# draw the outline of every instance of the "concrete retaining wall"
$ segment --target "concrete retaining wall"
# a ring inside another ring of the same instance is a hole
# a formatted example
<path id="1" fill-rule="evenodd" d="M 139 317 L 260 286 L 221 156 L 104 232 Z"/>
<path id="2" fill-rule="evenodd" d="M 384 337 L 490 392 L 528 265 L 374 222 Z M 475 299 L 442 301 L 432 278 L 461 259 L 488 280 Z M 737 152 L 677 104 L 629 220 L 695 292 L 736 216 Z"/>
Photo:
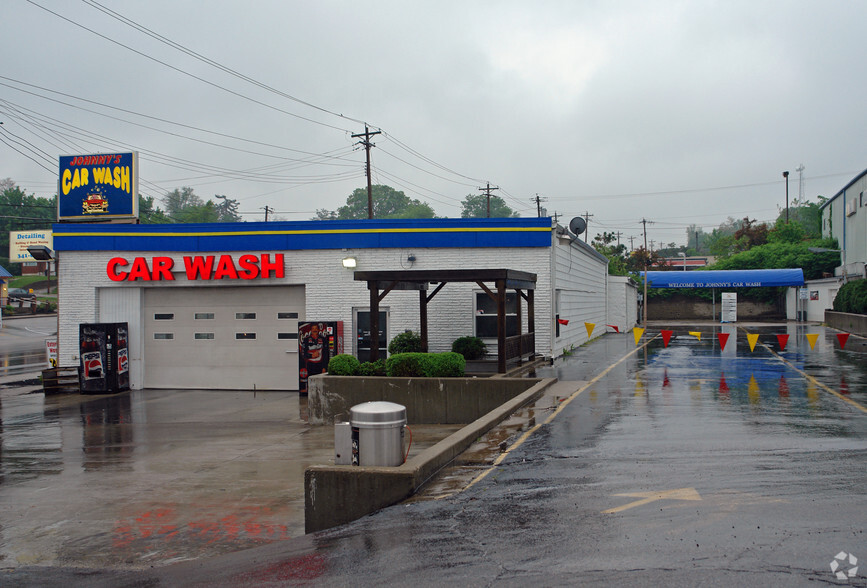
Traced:
<path id="1" fill-rule="evenodd" d="M 825 323 L 832 328 L 866 337 L 867 337 L 867 315 L 838 312 L 827 310 L 825 312 Z"/>
<path id="2" fill-rule="evenodd" d="M 438 471 L 471 445 L 481 436 L 523 406 L 538 399 L 557 379 L 537 379 L 531 388 L 516 396 L 398 467 L 369 467 L 322 465 L 309 467 L 305 472 L 305 532 L 310 533 L 340 525 L 400 502 L 413 494 Z"/>
<path id="3" fill-rule="evenodd" d="M 374 401 L 390 401 L 407 407 L 407 424 L 459 424 L 470 423 L 525 391 L 539 381 L 538 379 L 514 378 L 401 378 L 316 375 L 308 380 L 308 412 L 310 425 L 329 425 L 336 422 L 349 420 L 349 408 L 363 402 Z"/>

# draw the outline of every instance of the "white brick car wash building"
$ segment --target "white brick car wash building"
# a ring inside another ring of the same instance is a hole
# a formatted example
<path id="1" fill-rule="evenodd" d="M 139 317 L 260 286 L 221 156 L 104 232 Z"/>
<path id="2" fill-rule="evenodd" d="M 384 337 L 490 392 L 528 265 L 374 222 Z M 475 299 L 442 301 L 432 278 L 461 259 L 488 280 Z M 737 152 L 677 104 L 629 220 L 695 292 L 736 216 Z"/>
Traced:
<path id="1" fill-rule="evenodd" d="M 365 282 L 354 280 L 354 271 L 480 269 L 500 268 L 535 274 L 535 352 L 553 358 L 589 339 L 583 322 L 595 323 L 594 337 L 605 332 L 607 323 L 625 330 L 637 321 L 637 291 L 631 282 L 622 278 L 608 278 L 606 258 L 547 218 L 271 222 L 186 225 L 55 224 L 54 241 L 60 285 L 59 312 L 59 365 L 77 366 L 79 324 L 128 322 L 131 388 L 298 390 L 298 322 L 303 321 L 343 321 L 346 353 L 358 354 L 364 344 L 371 299 Z M 477 284 L 456 282 L 443 289 L 428 305 L 429 351 L 449 351 L 453 339 L 473 334 L 491 340 L 489 297 Z M 403 330 L 419 330 L 418 291 L 392 291 L 380 306 L 382 347 Z M 514 292 L 505 309 L 526 331 L 527 315 L 517 313 Z"/>

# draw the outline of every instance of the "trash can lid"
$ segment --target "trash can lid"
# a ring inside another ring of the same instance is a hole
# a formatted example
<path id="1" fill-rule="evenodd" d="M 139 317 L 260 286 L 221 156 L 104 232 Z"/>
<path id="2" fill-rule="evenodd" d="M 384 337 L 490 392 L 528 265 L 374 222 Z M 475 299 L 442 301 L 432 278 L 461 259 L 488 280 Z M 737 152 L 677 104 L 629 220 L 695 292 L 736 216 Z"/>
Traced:
<path id="1" fill-rule="evenodd" d="M 395 403 L 384 401 L 371 401 L 353 406 L 350 410 L 350 419 L 353 426 L 361 425 L 382 425 L 391 424 L 402 425 L 406 423 L 406 407 Z"/>

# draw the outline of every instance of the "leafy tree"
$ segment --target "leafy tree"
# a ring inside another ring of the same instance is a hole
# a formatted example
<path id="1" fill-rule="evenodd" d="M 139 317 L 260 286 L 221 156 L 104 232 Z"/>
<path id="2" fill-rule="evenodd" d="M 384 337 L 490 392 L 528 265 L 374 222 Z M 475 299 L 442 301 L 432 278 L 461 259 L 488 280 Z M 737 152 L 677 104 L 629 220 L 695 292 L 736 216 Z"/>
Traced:
<path id="1" fill-rule="evenodd" d="M 488 211 L 487 196 L 483 194 L 468 194 L 462 203 L 461 218 L 483 218 L 488 217 Z M 516 217 L 520 216 L 518 212 L 512 210 L 501 197 L 494 195 L 490 195 L 490 218 Z"/>
<path id="2" fill-rule="evenodd" d="M 813 203 L 806 199 L 802 200 L 794 199 L 789 206 L 789 224 L 796 223 L 802 227 L 807 238 L 814 239 L 821 238 L 821 215 L 820 206 L 825 199 L 819 195 L 820 203 Z M 778 226 L 781 222 L 785 223 L 786 217 L 786 210 L 782 208 L 775 224 Z"/>
<path id="3" fill-rule="evenodd" d="M 203 223 L 238 222 L 242 220 L 237 212 L 238 202 L 225 196 L 214 196 L 222 202 L 216 203 L 212 200 L 204 201 L 197 195 L 191 187 L 182 187 L 167 193 L 163 200 L 166 207 L 165 217 L 171 222 L 184 223 Z"/>
<path id="4" fill-rule="evenodd" d="M 144 196 L 139 194 L 139 219 L 142 224 L 165 224 L 173 222 L 158 206 L 155 206 L 155 198 L 151 196 Z"/>
<path id="5" fill-rule="evenodd" d="M 407 197 L 403 192 L 386 185 L 373 185 L 371 191 L 373 207 L 373 218 L 379 219 L 394 218 L 435 218 L 435 213 L 429 204 Z M 335 211 L 324 209 L 318 209 L 316 220 L 368 219 L 368 194 L 366 188 L 356 188 L 346 200 L 346 204 Z"/>
<path id="6" fill-rule="evenodd" d="M 784 217 L 776 219 L 775 227 L 768 233 L 768 243 L 798 243 L 808 239 L 809 237 L 807 232 L 800 222 L 794 221 L 786 222 Z"/>
<path id="7" fill-rule="evenodd" d="M 189 210 L 204 204 L 201 198 L 195 194 L 192 187 L 180 187 L 168 193 L 163 199 L 166 209 L 166 214 L 177 222 L 188 222 L 185 217 Z"/>
<path id="8" fill-rule="evenodd" d="M 215 195 L 215 198 L 220 202 L 216 204 L 218 216 L 218 222 L 241 222 L 242 218 L 238 213 L 239 202 L 224 195 Z"/>
<path id="9" fill-rule="evenodd" d="M 627 271 L 635 273 L 643 272 L 646 267 L 649 271 L 653 268 L 660 269 L 665 269 L 668 265 L 667 260 L 656 251 L 649 251 L 642 246 L 632 251 L 626 261 Z"/>
<path id="10" fill-rule="evenodd" d="M 17 186 L 11 178 L 0 179 L 0 236 L 0 264 L 15 275 L 20 275 L 21 263 L 11 263 L 8 257 L 9 247 L 9 231 L 19 231 L 31 229 L 47 230 L 56 219 L 57 204 L 56 197 L 48 198 L 38 197 L 32 194 L 28 195 L 24 190 Z"/>
<path id="11" fill-rule="evenodd" d="M 594 249 L 609 259 L 608 271 L 610 275 L 627 275 L 628 271 L 627 266 L 627 249 L 625 245 L 615 243 L 617 239 L 615 232 L 603 232 L 601 235 L 597 234 L 591 243 Z"/>

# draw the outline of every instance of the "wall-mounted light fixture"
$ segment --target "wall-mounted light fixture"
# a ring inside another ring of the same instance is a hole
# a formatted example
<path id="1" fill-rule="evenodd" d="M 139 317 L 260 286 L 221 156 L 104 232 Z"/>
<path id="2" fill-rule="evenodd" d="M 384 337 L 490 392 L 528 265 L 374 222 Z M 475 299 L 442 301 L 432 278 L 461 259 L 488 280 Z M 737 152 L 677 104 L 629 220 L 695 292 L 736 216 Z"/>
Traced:
<path id="1" fill-rule="evenodd" d="M 414 255 L 410 254 L 407 258 L 407 261 L 411 263 L 416 261 L 416 257 Z"/>
<path id="2" fill-rule="evenodd" d="M 351 269 L 356 268 L 357 264 L 357 261 L 355 257 L 345 257 L 347 258 L 343 258 L 342 263 L 344 268 Z"/>

